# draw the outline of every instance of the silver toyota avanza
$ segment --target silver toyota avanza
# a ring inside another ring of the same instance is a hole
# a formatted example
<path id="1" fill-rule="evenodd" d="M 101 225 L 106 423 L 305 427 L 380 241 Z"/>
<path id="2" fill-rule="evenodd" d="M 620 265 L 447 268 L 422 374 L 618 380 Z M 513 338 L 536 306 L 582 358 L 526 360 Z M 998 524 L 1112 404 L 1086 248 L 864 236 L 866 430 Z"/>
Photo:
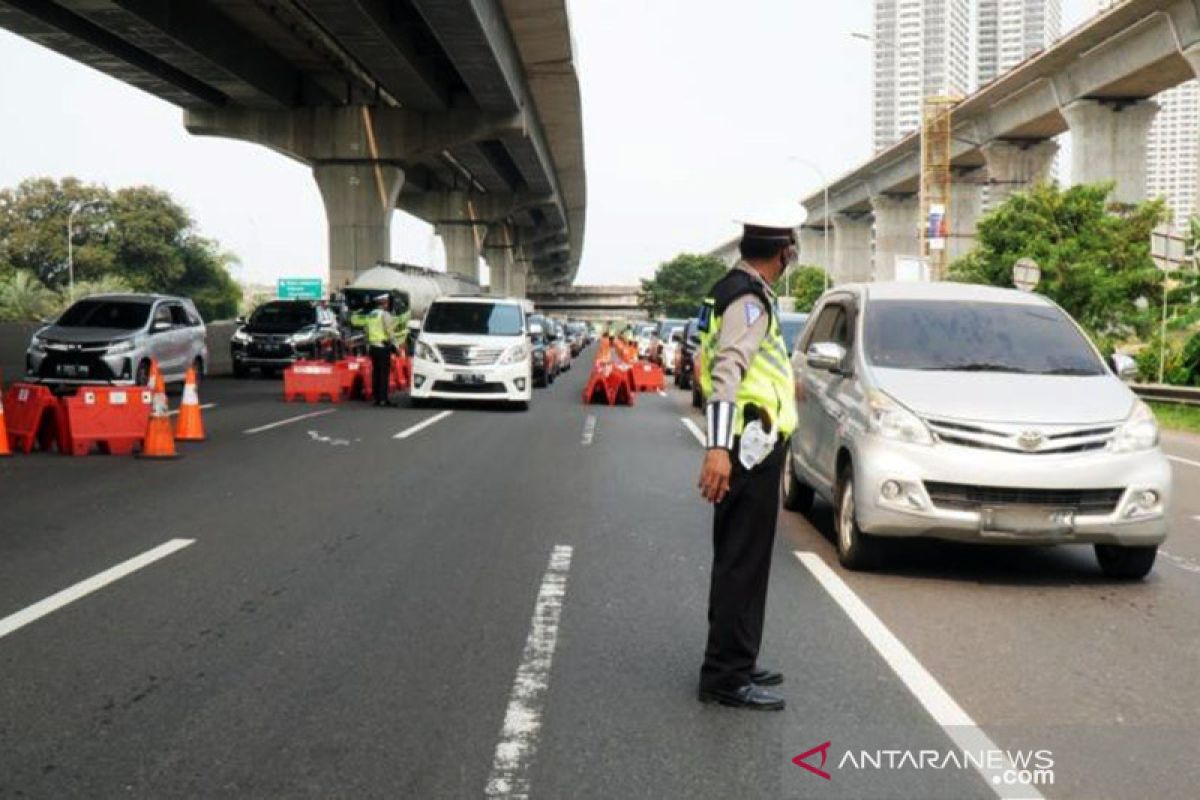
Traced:
<path id="1" fill-rule="evenodd" d="M 1046 298 L 1018 291 L 951 283 L 874 283 L 836 288 L 821 298 L 794 351 L 799 422 L 784 473 L 784 507 L 805 512 L 817 494 L 833 503 L 838 555 L 845 566 L 859 570 L 879 565 L 881 537 L 921 536 L 997 544 L 1091 543 L 1105 575 L 1137 579 L 1148 573 L 1166 533 L 1171 487 L 1171 469 L 1159 446 L 1158 428 L 1151 410 L 1133 394 L 1067 313 Z"/>

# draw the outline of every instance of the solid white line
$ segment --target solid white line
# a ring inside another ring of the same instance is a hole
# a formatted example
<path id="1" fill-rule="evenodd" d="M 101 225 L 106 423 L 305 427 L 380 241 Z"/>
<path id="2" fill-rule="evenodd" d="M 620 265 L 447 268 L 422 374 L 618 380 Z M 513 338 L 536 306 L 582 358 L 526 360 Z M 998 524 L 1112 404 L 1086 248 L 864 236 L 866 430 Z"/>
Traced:
<path id="1" fill-rule="evenodd" d="M 994 751 L 1000 750 L 985 733 L 874 613 L 816 553 L 793 551 L 795 555 L 837 603 L 910 691 L 956 745 L 967 752 Z M 987 759 L 978 759 L 977 770 L 998 797 L 1038 799 L 1043 796 L 1032 787 L 1003 784 L 1002 774 L 1009 769 L 1017 768 L 1006 756 L 1007 765 L 1002 769 L 991 769 Z"/>
<path id="2" fill-rule="evenodd" d="M 553 550 L 539 591 L 521 661 L 516 673 L 485 793 L 488 798 L 528 799 L 530 788 L 529 770 L 538 746 L 541 726 L 542 708 L 548 688 L 552 662 L 556 646 L 559 624 L 573 552 L 572 546 L 556 545 Z"/>
<path id="3" fill-rule="evenodd" d="M 1200 468 L 1200 461 L 1197 461 L 1175 456 L 1167 454 L 1167 458 L 1170 460 Z"/>
<path id="4" fill-rule="evenodd" d="M 454 411 L 446 410 L 435 415 L 395 435 L 394 439 L 405 439 L 451 415 Z"/>
<path id="5" fill-rule="evenodd" d="M 202 410 L 210 409 L 217 406 L 217 403 L 212 403 L 202 404 L 198 407 Z M 179 409 L 169 410 L 168 415 L 173 417 L 179 413 Z"/>
<path id="6" fill-rule="evenodd" d="M 196 540 L 174 539 L 167 542 L 46 598 L 0 620 L 0 639 L 5 636 L 148 565 L 192 544 Z"/>
<path id="7" fill-rule="evenodd" d="M 338 409 L 326 409 L 324 410 L 312 412 L 246 430 L 242 433 L 251 435 L 300 421 L 306 419 L 333 413 Z"/>
<path id="8" fill-rule="evenodd" d="M 589 414 L 586 418 L 581 441 L 583 446 L 590 446 L 594 438 L 596 425 L 596 416 Z"/>
<path id="9" fill-rule="evenodd" d="M 658 390 L 657 394 L 661 397 L 666 397 L 668 396 L 666 391 L 664 390 Z"/>
<path id="10" fill-rule="evenodd" d="M 1172 554 L 1160 548 L 1158 552 L 1170 562 L 1179 568 L 1196 574 L 1200 574 L 1200 564 L 1186 558 Z"/>
<path id="11" fill-rule="evenodd" d="M 705 435 L 693 421 L 686 417 L 680 417 L 681 421 L 693 435 L 701 446 L 705 446 Z"/>

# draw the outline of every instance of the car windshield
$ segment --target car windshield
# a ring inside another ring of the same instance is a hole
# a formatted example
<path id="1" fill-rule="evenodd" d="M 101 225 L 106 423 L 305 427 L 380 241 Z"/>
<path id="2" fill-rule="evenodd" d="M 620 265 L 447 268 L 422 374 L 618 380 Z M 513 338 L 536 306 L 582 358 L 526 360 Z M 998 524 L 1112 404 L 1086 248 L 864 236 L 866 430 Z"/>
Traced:
<path id="1" fill-rule="evenodd" d="M 126 330 L 134 330 L 142 328 L 146 324 L 151 306 L 148 302 L 87 299 L 73 304 L 56 322 L 57 326 L 77 328 L 106 328 Z"/>
<path id="2" fill-rule="evenodd" d="M 510 303 L 466 302 L 436 302 L 429 308 L 422 330 L 429 333 L 438 333 L 497 336 L 518 336 L 522 334 L 522 310 L 520 306 Z"/>
<path id="3" fill-rule="evenodd" d="M 884 300 L 871 302 L 864 322 L 865 352 L 868 362 L 877 367 L 914 370 L 999 372 L 1046 375 L 1100 375 L 1106 371 L 1087 341 L 1064 313 L 1051 306 L 992 302 L 956 302 L 909 300 Z"/>
<path id="4" fill-rule="evenodd" d="M 250 318 L 250 325 L 269 327 L 298 327 L 316 323 L 316 309 L 311 305 L 304 303 L 268 303 L 258 308 Z"/>

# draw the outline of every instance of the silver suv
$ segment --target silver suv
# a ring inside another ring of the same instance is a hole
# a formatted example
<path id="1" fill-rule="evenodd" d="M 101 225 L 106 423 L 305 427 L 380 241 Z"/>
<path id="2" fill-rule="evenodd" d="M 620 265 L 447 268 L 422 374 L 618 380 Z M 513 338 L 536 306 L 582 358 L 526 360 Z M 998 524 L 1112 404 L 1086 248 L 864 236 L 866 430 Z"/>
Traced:
<path id="1" fill-rule="evenodd" d="M 73 303 L 56 321 L 36 332 L 27 351 L 26 364 L 28 377 L 41 382 L 59 384 L 148 384 L 151 359 L 156 360 L 166 382 L 182 382 L 189 366 L 196 366 L 198 375 L 203 375 L 208 359 L 205 325 L 191 300 L 161 295 L 112 294 L 91 296 Z"/>
<path id="2" fill-rule="evenodd" d="M 1000 544 L 1093 543 L 1102 572 L 1112 577 L 1139 578 L 1148 573 L 1166 533 L 1172 474 L 1161 449 L 1154 415 L 1118 377 L 1120 364 L 1108 365 L 1065 311 L 1041 296 L 1010 290 L 950 283 L 875 283 L 840 287 L 822 297 L 794 350 L 799 421 L 784 472 L 784 502 L 787 509 L 807 511 L 817 493 L 833 504 L 839 560 L 850 569 L 872 568 L 880 563 L 880 537 L 928 537 Z"/>

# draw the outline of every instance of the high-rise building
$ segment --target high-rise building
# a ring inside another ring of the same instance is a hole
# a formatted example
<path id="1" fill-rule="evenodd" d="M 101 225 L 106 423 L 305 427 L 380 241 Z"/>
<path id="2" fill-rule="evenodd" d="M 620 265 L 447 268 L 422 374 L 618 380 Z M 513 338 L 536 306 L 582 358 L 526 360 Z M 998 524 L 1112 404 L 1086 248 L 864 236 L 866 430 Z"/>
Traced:
<path id="1" fill-rule="evenodd" d="M 1176 228 L 1185 229 L 1188 220 L 1195 212 L 1196 181 L 1200 143 L 1197 130 L 1200 125 L 1200 85 L 1193 80 L 1163 92 L 1154 98 L 1160 107 L 1147 135 L 1147 195 L 1152 198 L 1166 198 Z"/>
<path id="2" fill-rule="evenodd" d="M 873 142 L 876 151 L 886 148 L 919 127 L 923 98 L 935 95 L 968 95 L 973 87 L 972 52 L 972 0 L 875 0 L 873 28 Z"/>
<path id="3" fill-rule="evenodd" d="M 1060 36 L 1062 25 L 1062 0 L 979 0 L 976 43 L 976 85 L 981 87 L 1039 51 L 1047 48 Z"/>

